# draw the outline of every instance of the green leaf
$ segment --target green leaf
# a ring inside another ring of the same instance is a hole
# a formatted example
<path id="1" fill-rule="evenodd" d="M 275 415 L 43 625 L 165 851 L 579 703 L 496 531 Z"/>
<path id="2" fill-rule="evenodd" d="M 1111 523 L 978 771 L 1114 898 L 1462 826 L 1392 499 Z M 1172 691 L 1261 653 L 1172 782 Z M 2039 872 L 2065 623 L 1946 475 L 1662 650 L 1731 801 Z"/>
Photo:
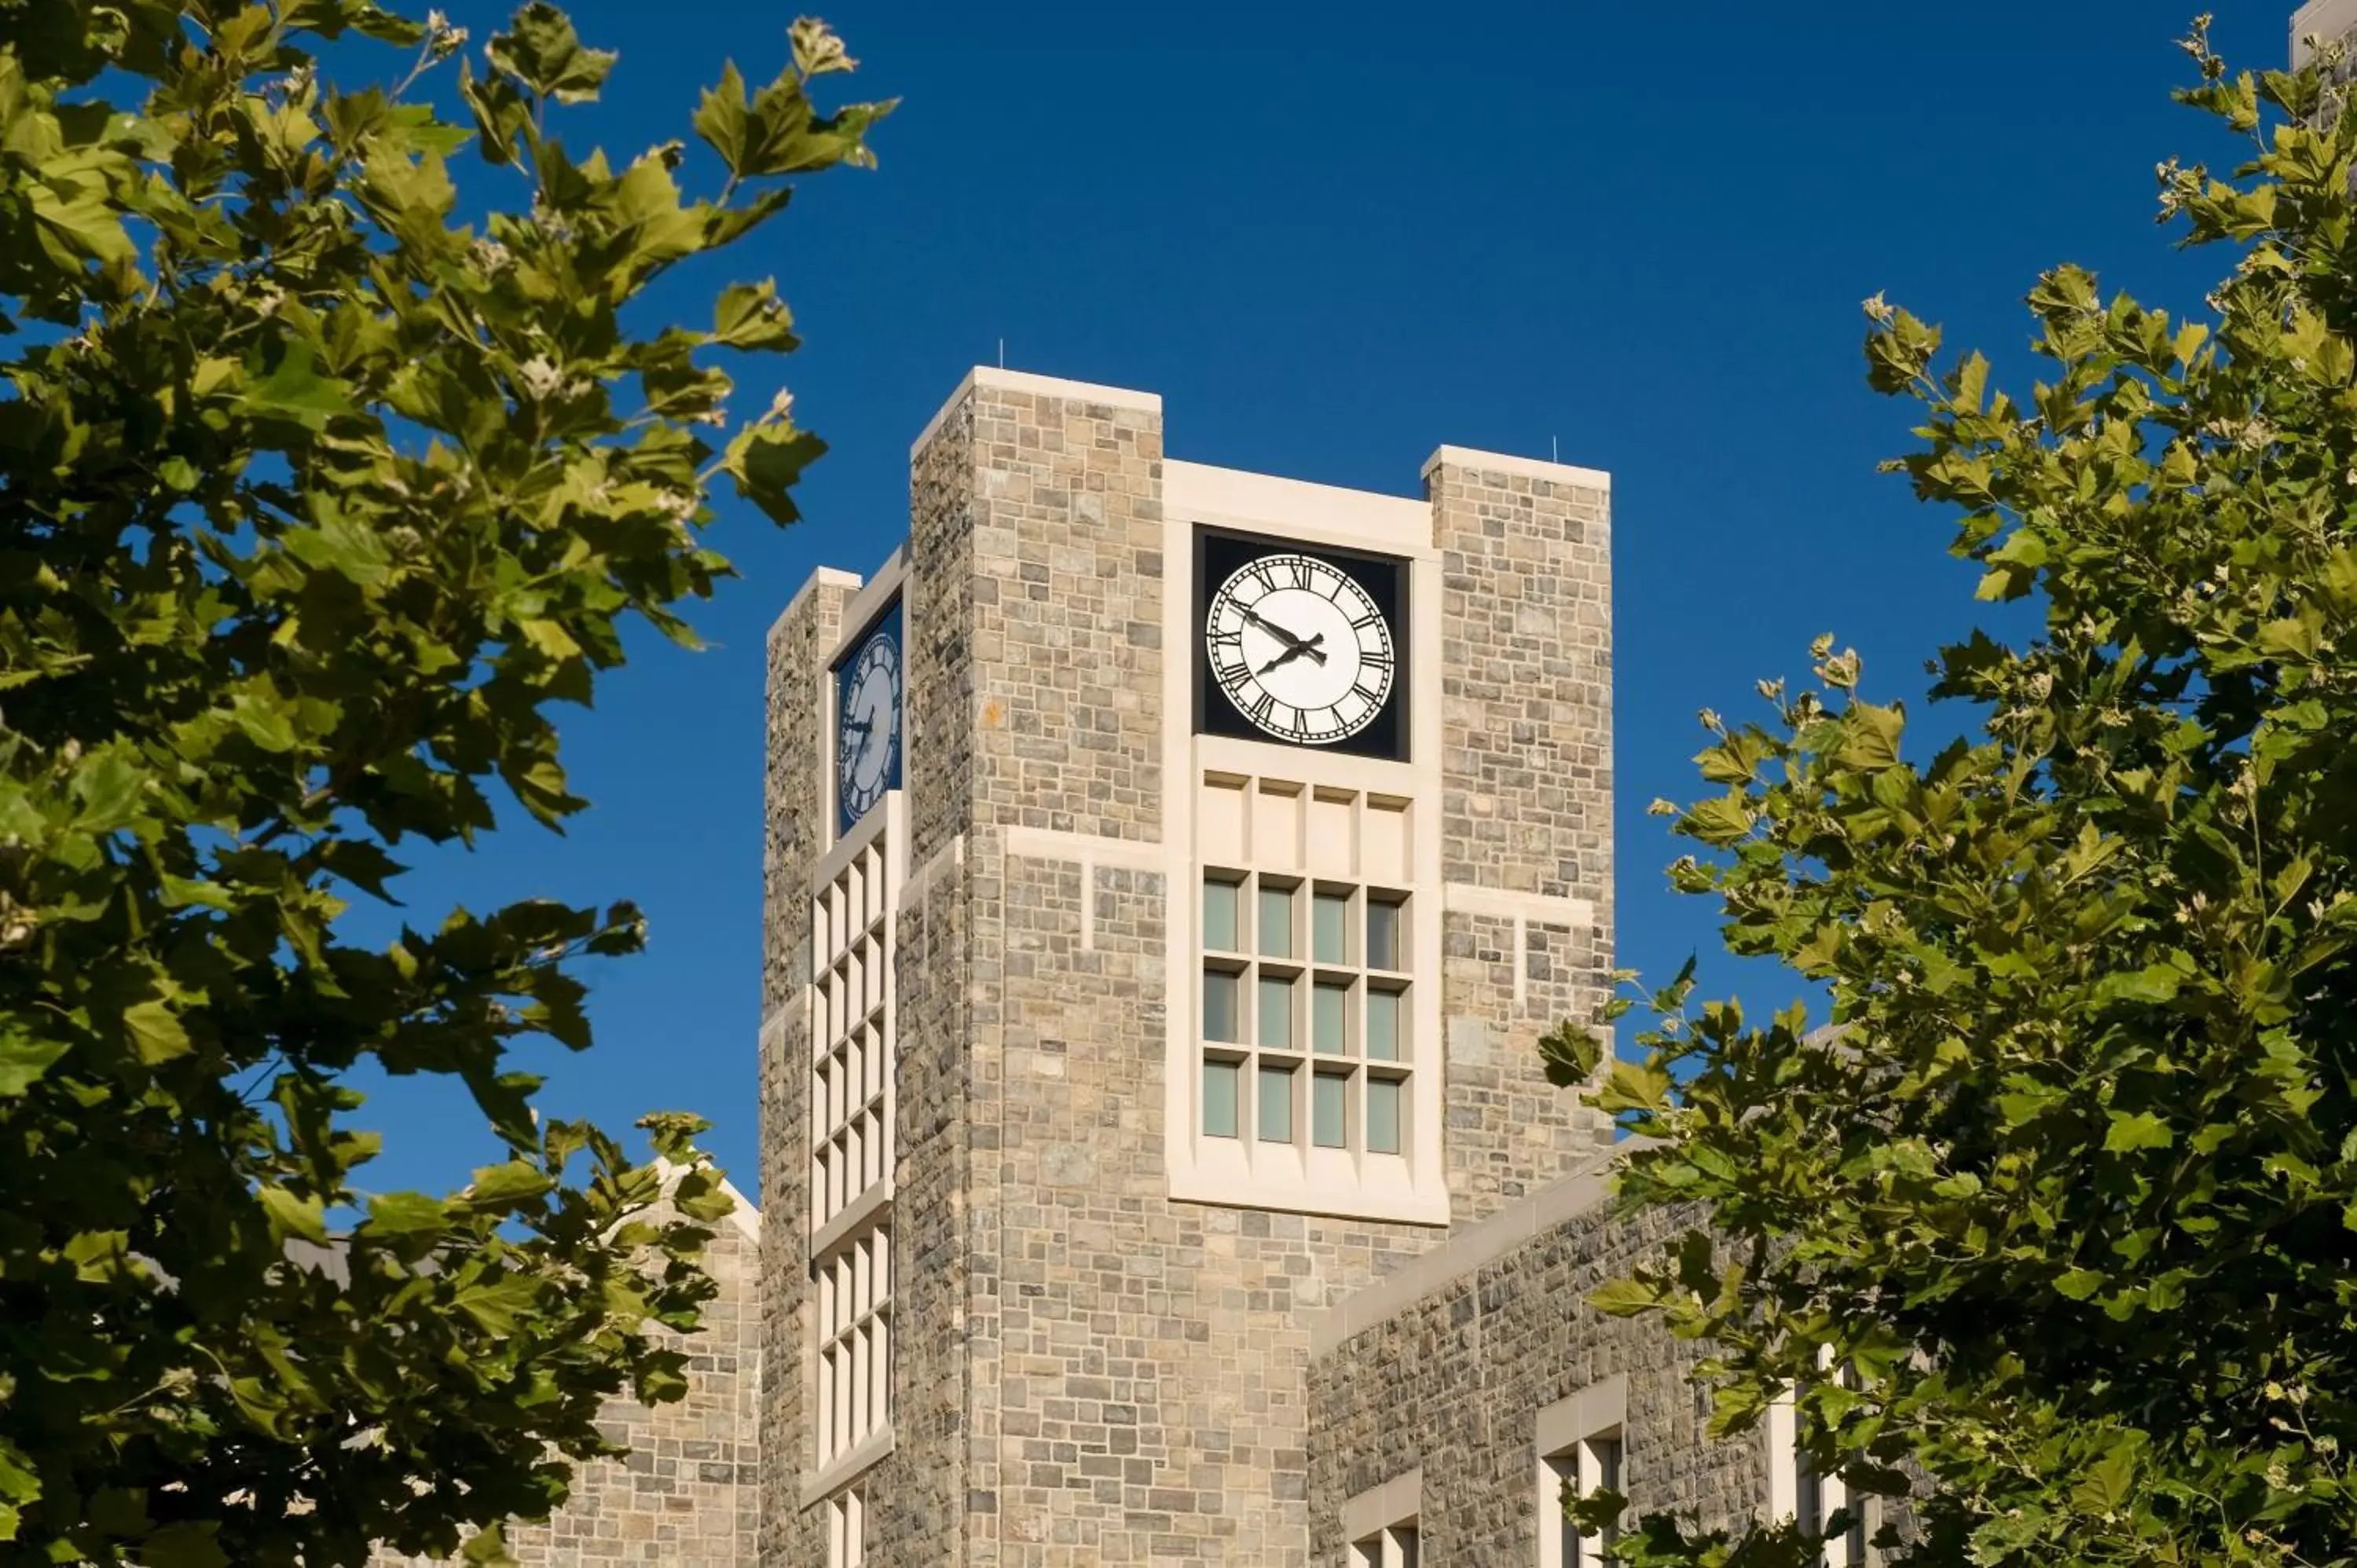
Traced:
<path id="1" fill-rule="evenodd" d="M 496 1211 L 518 1207 L 548 1193 L 554 1185 L 544 1171 L 529 1161 L 517 1158 L 498 1165 L 477 1168 L 462 1200 L 478 1211 Z"/>
<path id="2" fill-rule="evenodd" d="M 515 12 L 506 32 L 492 36 L 486 53 L 493 66 L 511 76 L 535 94 L 566 104 L 592 101 L 619 57 L 613 52 L 584 48 L 574 27 L 565 13 L 544 0 L 533 0 Z"/>
<path id="3" fill-rule="evenodd" d="M 275 1235 L 282 1239 L 292 1237 L 326 1246 L 328 1238 L 325 1224 L 323 1205 L 317 1196 L 298 1197 L 281 1187 L 265 1184 L 258 1188 L 258 1195 Z"/>
<path id="4" fill-rule="evenodd" d="M 2105 1283 L 2105 1275 L 2083 1268 L 2072 1268 L 2057 1276 L 2053 1287 L 2061 1294 L 2072 1300 L 2086 1300 Z"/>
<path id="5" fill-rule="evenodd" d="M 738 495 L 753 501 L 774 522 L 781 525 L 799 521 L 800 514 L 790 495 L 805 467 L 826 451 L 825 444 L 813 435 L 786 427 L 753 426 L 732 441 L 724 456 L 724 469 L 735 478 Z"/>
<path id="6" fill-rule="evenodd" d="M 364 1234 L 407 1238 L 441 1235 L 452 1223 L 448 1207 L 441 1201 L 417 1192 L 399 1192 L 376 1196 L 369 1201 L 368 1217 L 361 1228 Z"/>
<path id="7" fill-rule="evenodd" d="M 1836 757 L 1842 763 L 1865 769 L 1880 769 L 1895 766 L 1899 760 L 1899 743 L 1905 721 L 1902 711 L 1895 707 L 1884 707 L 1861 700 L 1853 702 L 1844 715 L 1844 742 Z"/>
<path id="8" fill-rule="evenodd" d="M 139 1058 L 149 1066 L 156 1066 L 187 1055 L 194 1045 L 178 1015 L 161 1001 L 150 999 L 124 1009 L 123 1021 Z"/>
<path id="9" fill-rule="evenodd" d="M 1633 1279 L 1617 1279 L 1589 1291 L 1587 1297 L 1589 1304 L 1609 1316 L 1628 1317 L 1656 1309 L 1662 1298 L 1656 1289 Z"/>
<path id="10" fill-rule="evenodd" d="M 2106 1152 L 2118 1153 L 2147 1148 L 2167 1148 L 2174 1143 L 2174 1134 L 2168 1123 L 2152 1112 L 2143 1112 L 2128 1114 L 2113 1111 L 2104 1145 Z"/>
<path id="11" fill-rule="evenodd" d="M 37 1037 L 24 1032 L 20 1024 L 0 1020 L 0 1098 L 23 1096 L 70 1049 L 70 1043 L 65 1039 Z"/>

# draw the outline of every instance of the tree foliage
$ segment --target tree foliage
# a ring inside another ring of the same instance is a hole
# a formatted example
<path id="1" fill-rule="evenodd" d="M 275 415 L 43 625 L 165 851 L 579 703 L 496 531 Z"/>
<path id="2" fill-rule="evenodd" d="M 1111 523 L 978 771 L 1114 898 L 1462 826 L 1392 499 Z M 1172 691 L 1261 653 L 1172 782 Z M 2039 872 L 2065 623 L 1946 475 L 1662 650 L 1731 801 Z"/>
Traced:
<path id="1" fill-rule="evenodd" d="M 779 354 L 796 342 L 772 283 L 717 290 L 709 327 L 641 328 L 645 291 L 681 263 L 738 244 L 785 209 L 789 177 L 867 159 L 863 136 L 888 104 L 820 112 L 810 87 L 852 63 L 822 25 L 796 23 L 786 68 L 755 91 L 730 67 L 693 114 L 717 194 L 685 197 L 681 142 L 615 165 L 559 139 L 563 110 L 596 99 L 615 64 L 543 0 L 525 5 L 475 60 L 439 13 L 420 26 L 362 0 L 0 0 L 0 1563 L 358 1563 L 377 1539 L 406 1551 L 501 1559 L 499 1522 L 560 1503 L 573 1461 L 610 1451 L 591 1423 L 608 1397 L 676 1398 L 683 1362 L 656 1331 L 692 1328 L 712 1288 L 695 1261 L 726 1200 L 681 1115 L 648 1119 L 676 1205 L 653 1208 L 664 1174 L 587 1125 L 540 1122 L 508 1049 L 527 1036 L 589 1045 L 576 960 L 640 947 L 639 914 L 533 901 L 447 918 L 371 950 L 339 936 L 351 899 L 390 899 L 404 839 L 473 843 L 503 794 L 551 827 L 582 808 L 561 770 L 552 704 L 587 702 L 633 616 L 692 643 L 673 607 L 727 573 L 699 538 L 717 478 L 782 523 L 799 471 L 822 450 L 784 400 L 732 424 L 716 349 Z M 349 1069 L 362 1062 L 460 1081 L 508 1153 L 456 1195 L 366 1194 Z M 456 175 L 467 165 L 510 208 L 462 227 Z M 345 1205 L 364 1212 L 333 1268 L 305 1250 Z M 450 124 L 413 95 L 422 79 L 454 85 L 468 123 Z"/>
<path id="2" fill-rule="evenodd" d="M 1920 446 L 1896 463 L 1921 499 L 1962 510 L 1954 551 L 1980 564 L 1982 599 L 2032 598 L 2044 628 L 2019 648 L 1977 633 L 1940 655 L 1932 696 L 1972 707 L 1965 739 L 1910 757 L 1903 708 L 1869 700 L 1857 657 L 1819 640 L 1811 690 L 1765 683 L 1760 722 L 1707 725 L 1700 774 L 1717 792 L 1672 812 L 1699 850 L 1672 868 L 1679 888 L 1720 900 L 1731 949 L 1781 959 L 1830 993 L 1833 1027 L 1811 1031 L 1798 1008 L 1761 1026 L 1728 1002 L 1693 1006 L 1686 975 L 1655 997 L 1639 1058 L 1611 1067 L 1597 1100 L 1661 1143 L 1630 1156 L 1623 1191 L 1635 1203 L 1707 1200 L 1717 1223 L 1600 1301 L 1713 1342 L 1717 1428 L 1742 1430 L 1790 1390 L 1813 1460 L 1864 1495 L 1915 1490 L 1912 1536 L 1888 1561 L 1984 1565 L 2357 1562 L 2357 118 L 2333 120 L 2319 73 L 2230 74 L 2196 26 L 2197 84 L 2179 95 L 2253 144 L 2232 177 L 2164 165 L 2163 216 L 2234 261 L 2197 319 L 2173 317 L 2060 266 L 2028 298 L 2050 374 L 2024 398 L 1996 390 L 1985 358 L 1944 359 L 1936 329 L 1875 299 L 1866 349 L 1872 385 L 1921 403 Z M 1813 1563 L 1817 1545 L 1792 1527 L 1711 1533 L 1657 1517 L 1624 1543 L 1639 1563 Z M 1596 1066 L 1600 1046 L 1572 1029 L 1549 1043 L 1562 1081 Z"/>

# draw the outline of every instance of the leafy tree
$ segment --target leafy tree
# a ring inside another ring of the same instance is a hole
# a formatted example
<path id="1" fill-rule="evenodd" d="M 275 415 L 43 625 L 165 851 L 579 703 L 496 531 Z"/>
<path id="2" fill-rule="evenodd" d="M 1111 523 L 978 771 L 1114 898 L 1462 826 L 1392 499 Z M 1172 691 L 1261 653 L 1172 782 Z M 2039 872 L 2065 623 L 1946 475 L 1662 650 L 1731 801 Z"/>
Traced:
<path id="1" fill-rule="evenodd" d="M 0 329 L 10 333 L 0 436 L 0 1563 L 358 1563 L 376 1539 L 405 1551 L 503 1559 L 499 1523 L 561 1503 L 573 1461 L 611 1451 L 591 1424 L 608 1397 L 676 1398 L 683 1359 L 659 1331 L 692 1329 L 712 1288 L 695 1261 L 725 1199 L 679 1114 L 643 1122 L 676 1176 L 676 1212 L 651 1208 L 664 1174 L 588 1125 L 538 1122 L 532 1078 L 503 1064 L 523 1036 L 589 1044 L 576 959 L 639 949 L 640 915 L 530 901 L 448 918 L 373 950 L 339 940 L 338 916 L 355 897 L 389 899 L 403 839 L 470 843 L 493 826 L 498 789 L 552 828 L 583 807 L 561 771 L 552 703 L 587 703 L 633 615 L 691 644 L 674 607 L 728 572 L 699 539 L 715 479 L 788 522 L 791 485 L 822 448 L 780 401 L 733 428 L 712 349 L 786 352 L 796 341 L 771 283 L 726 286 L 706 328 L 641 329 L 634 302 L 682 262 L 739 243 L 786 207 L 789 177 L 868 159 L 862 138 L 887 104 L 820 112 L 812 84 L 853 64 L 821 24 L 794 24 L 788 66 L 756 91 L 729 67 L 693 118 L 718 161 L 710 198 L 683 198 L 680 142 L 615 166 L 566 149 L 549 112 L 595 100 L 615 61 L 535 0 L 473 62 L 439 13 L 420 26 L 361 0 L 0 0 Z M 377 1140 L 352 1128 L 348 1070 L 362 1060 L 462 1082 L 509 1155 L 449 1197 L 355 1188 Z M 452 165 L 471 150 L 517 204 L 461 227 Z M 410 91 L 441 64 L 472 124 L 450 125 Z M 366 1215 L 326 1267 L 327 1213 L 353 1203 Z"/>
<path id="2" fill-rule="evenodd" d="M 1622 1191 L 1635 1204 L 1706 1201 L 1715 1224 L 1598 1301 L 1713 1343 L 1717 1426 L 1740 1430 L 1791 1389 L 1813 1463 L 1866 1495 L 1916 1489 L 1900 1562 L 2022 1565 L 2357 1562 L 2357 119 L 2325 114 L 2319 72 L 2230 75 L 2198 25 L 2187 44 L 2200 81 L 2179 95 L 2253 144 L 2232 177 L 2164 165 L 2161 206 L 2191 242 L 2233 252 L 2202 320 L 2175 319 L 2061 266 L 2028 296 L 2050 375 L 2024 399 L 1996 391 L 1982 356 L 1944 362 L 1936 329 L 1875 299 L 1866 347 L 1872 385 L 1921 403 L 1920 446 L 1896 463 L 1921 499 L 1962 510 L 1955 552 L 1983 565 L 1982 599 L 2036 598 L 2043 632 L 2018 648 L 1976 633 L 1936 660 L 1933 697 L 1970 705 L 1967 736 L 1924 759 L 1904 756 L 1905 713 L 1864 695 L 1858 658 L 1819 640 L 1811 690 L 1763 683 L 1764 720 L 1709 727 L 1699 770 L 1720 791 L 1671 812 L 1701 851 L 1673 866 L 1677 887 L 1720 900 L 1734 951 L 1775 956 L 1826 988 L 1834 1027 L 1811 1031 L 1798 1007 L 1760 1027 L 1731 1003 L 1690 1005 L 1690 971 L 1655 998 L 1639 1058 L 1612 1067 L 1596 1100 L 1660 1143 L 1631 1155 Z M 1814 1562 L 1819 1543 L 1793 1528 L 1710 1533 L 1653 1517 L 1623 1543 L 1637 1563 Z M 1566 1029 L 1548 1047 L 1563 1082 L 1596 1065 L 1599 1045 Z"/>

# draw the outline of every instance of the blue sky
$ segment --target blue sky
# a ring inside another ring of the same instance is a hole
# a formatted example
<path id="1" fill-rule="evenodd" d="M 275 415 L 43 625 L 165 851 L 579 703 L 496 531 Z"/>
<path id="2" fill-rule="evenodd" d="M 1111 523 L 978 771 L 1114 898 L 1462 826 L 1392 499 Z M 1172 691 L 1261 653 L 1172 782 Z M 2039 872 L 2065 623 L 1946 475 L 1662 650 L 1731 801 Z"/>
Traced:
<path id="1" fill-rule="evenodd" d="M 1976 622 L 2019 631 L 1971 601 L 1973 570 L 1947 557 L 1948 522 L 1872 467 L 1906 446 L 1910 411 L 1863 386 L 1858 301 L 1879 289 L 1990 354 L 2015 385 L 2030 374 L 2021 297 L 2041 267 L 2070 259 L 2154 303 L 2194 309 L 2224 258 L 2177 251 L 2153 222 L 2156 161 L 2237 156 L 2209 120 L 2168 101 L 2190 70 L 2173 45 L 2193 8 L 2137 0 L 1971 5 L 1155 5 L 849 0 L 824 11 L 863 62 L 854 91 L 906 101 L 875 139 L 882 166 L 816 179 L 733 274 L 776 273 L 807 342 L 774 370 L 834 449 L 800 492 L 808 521 L 783 532 L 726 499 L 713 538 L 744 573 L 694 618 L 713 647 L 690 655 L 649 638 L 564 729 L 575 788 L 596 804 L 562 841 L 518 820 L 473 856 L 430 855 L 404 883 L 412 919 L 526 896 L 640 899 L 652 921 L 648 952 L 594 971 L 595 1051 L 530 1055 L 553 1076 L 544 1104 L 619 1130 L 648 1108 L 694 1109 L 716 1123 L 708 1142 L 743 1187 L 754 1186 L 764 628 L 816 564 L 868 571 L 905 532 L 907 445 L 972 363 L 1009 367 L 1161 392 L 1173 456 L 1410 495 L 1424 456 L 1442 442 L 1591 465 L 1614 474 L 1620 956 L 1661 980 L 1699 950 L 1705 987 L 1766 1011 L 1799 993 L 1790 974 L 1717 958 L 1711 907 L 1668 893 L 1662 869 L 1677 851 L 1647 800 L 1693 795 L 1697 709 L 1747 712 L 1757 677 L 1804 671 L 1809 638 L 1828 629 L 1864 654 L 1872 695 L 1918 695 L 1928 654 Z M 587 41 L 622 52 L 605 102 L 564 121 L 565 141 L 626 155 L 678 134 L 725 57 L 764 80 L 782 57 L 788 12 L 703 0 L 572 5 Z M 369 1187 L 449 1184 L 491 1154 L 478 1121 L 446 1086 L 373 1081 L 366 1120 L 388 1135 Z M 2288 3 L 2235 6 L 2212 35 L 2238 65 L 2281 64 Z M 652 303 L 700 322 L 718 274 L 699 274 Z M 505 8 L 450 5 L 479 42 Z M 776 380 L 748 381 L 739 401 L 766 406 Z"/>

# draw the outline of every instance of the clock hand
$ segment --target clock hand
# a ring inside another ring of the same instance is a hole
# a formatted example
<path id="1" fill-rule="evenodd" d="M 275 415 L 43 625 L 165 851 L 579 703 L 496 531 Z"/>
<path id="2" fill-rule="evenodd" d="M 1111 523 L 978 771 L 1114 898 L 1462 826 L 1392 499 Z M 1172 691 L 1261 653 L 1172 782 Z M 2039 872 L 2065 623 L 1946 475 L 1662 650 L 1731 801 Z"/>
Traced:
<path id="1" fill-rule="evenodd" d="M 1306 652 L 1322 665 L 1327 661 L 1326 653 L 1316 645 L 1322 640 L 1323 635 L 1306 640 L 1263 617 L 1248 606 L 1238 606 L 1244 618 L 1286 644 L 1288 648 L 1287 657 L 1297 657 Z"/>
<path id="2" fill-rule="evenodd" d="M 1325 655 L 1318 646 L 1323 640 L 1325 633 L 1321 632 L 1315 635 L 1306 642 L 1297 642 L 1261 667 L 1259 674 L 1265 675 L 1281 667 L 1297 657 L 1307 654 L 1317 658 L 1320 664 L 1324 662 Z"/>

